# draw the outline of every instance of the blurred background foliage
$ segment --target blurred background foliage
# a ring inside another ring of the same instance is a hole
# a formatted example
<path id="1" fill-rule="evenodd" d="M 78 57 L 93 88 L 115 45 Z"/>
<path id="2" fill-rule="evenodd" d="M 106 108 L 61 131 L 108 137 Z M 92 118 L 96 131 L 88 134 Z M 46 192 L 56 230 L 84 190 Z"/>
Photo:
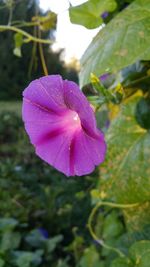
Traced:
<path id="1" fill-rule="evenodd" d="M 80 81 L 86 81 L 88 76 L 88 82 L 82 89 L 95 107 L 98 126 L 105 132 L 108 149 L 107 156 L 104 164 L 91 175 L 82 177 L 66 177 L 43 162 L 36 156 L 25 132 L 21 118 L 21 93 L 24 88 L 31 80 L 44 74 L 38 45 L 33 43 L 26 43 L 16 42 L 14 33 L 1 31 L 0 36 L 0 141 L 0 267 L 32 267 L 36 266 L 47 267 L 149 267 L 150 257 L 150 166 L 149 162 L 150 154 L 150 96 L 149 92 L 150 80 L 150 63 L 148 57 L 138 58 L 134 61 L 129 56 L 127 66 L 102 75 L 102 68 L 96 60 L 95 41 L 90 45 L 81 61 L 81 66 L 84 70 L 85 75 Z M 108 38 L 115 35 L 117 47 L 120 34 L 116 35 L 117 28 L 109 26 L 118 18 L 124 20 L 126 12 L 133 11 L 130 21 L 132 33 L 136 27 L 137 10 L 144 20 L 138 27 L 142 37 L 146 36 L 146 41 L 150 36 L 147 31 L 147 20 L 150 10 L 149 0 L 123 1 L 108 0 L 104 1 L 96 0 L 89 0 L 85 5 L 98 5 L 98 9 L 93 8 L 91 14 L 87 16 L 86 10 L 83 6 L 75 8 L 70 7 L 70 15 L 73 22 L 86 26 L 91 25 L 91 20 L 95 19 L 93 25 L 97 26 L 105 22 L 105 27 L 98 35 L 98 39 L 104 34 L 110 45 L 107 49 L 112 53 L 104 54 L 108 68 L 118 65 L 118 55 L 114 58 L 111 47 L 115 43 Z M 13 2 L 12 21 L 24 21 L 33 22 L 38 19 L 40 23 L 42 38 L 55 39 L 56 17 L 51 25 L 45 23 L 45 18 L 49 17 L 48 13 L 42 14 L 37 5 L 36 1 L 30 0 L 21 1 L 17 0 Z M 62 50 L 55 54 L 48 45 L 42 45 L 49 73 L 59 73 L 65 78 L 77 81 L 77 71 L 71 68 L 66 68 L 61 59 Z M 10 1 L 0 1 L 0 24 L 7 24 L 10 17 Z M 98 206 L 92 221 L 92 225 L 96 238 L 92 238 L 89 232 L 89 219 L 92 209 Z M 127 43 L 122 42 L 124 49 L 128 49 L 128 45 L 133 43 L 134 51 L 135 39 L 130 35 Z M 114 203 L 125 205 L 131 205 L 137 203 L 137 207 L 121 208 L 116 208 Z M 84 60 L 89 60 L 93 50 L 94 57 L 93 65 L 86 64 L 84 69 Z M 119 58 L 119 63 L 123 67 L 127 56 L 123 53 Z M 23 29 L 32 34 L 34 29 L 26 25 Z M 13 48 L 21 48 L 22 58 L 16 53 Z M 88 69 L 92 65 L 94 74 L 90 78 Z M 113 205 L 98 205 L 102 202 L 108 201 Z M 145 48 L 141 45 L 141 54 L 145 52 Z M 121 31 L 125 23 L 119 24 Z M 98 41 L 98 51 L 102 42 Z M 38 18 L 35 16 L 38 8 Z M 97 10 L 102 13 L 97 15 Z M 82 10 L 82 16 L 78 16 Z M 97 72 L 101 74 L 96 77 Z"/>
<path id="2" fill-rule="evenodd" d="M 5 32 L 0 32 L 0 87 L 0 100 L 14 100 L 21 99 L 21 93 L 27 84 L 32 80 L 39 77 L 44 75 L 41 63 L 41 59 L 39 53 L 39 45 L 33 42 L 28 43 L 24 43 L 21 48 L 22 57 L 18 57 L 12 52 L 15 48 L 15 37 L 14 32 L 7 31 Z M 10 6 L 4 5 L 4 0 L 0 0 L 0 25 L 7 25 L 9 16 L 10 8 L 12 8 L 12 16 L 11 20 L 14 22 L 13 25 L 19 25 L 18 21 L 25 22 L 31 22 L 35 16 L 36 12 L 43 17 L 47 15 L 42 13 L 38 6 L 38 1 L 34 0 L 14 0 Z M 52 51 L 51 47 L 49 45 L 43 44 L 44 55 L 49 75 L 50 74 L 56 74 L 58 73 L 64 77 L 78 82 L 77 71 L 72 67 L 66 67 L 61 57 L 63 50 L 56 52 Z M 47 25 L 50 27 L 44 29 L 41 34 L 43 38 L 51 38 L 54 42 L 55 36 L 56 22 L 51 25 Z M 31 34 L 34 35 L 35 28 L 26 25 L 22 28 Z M 5 2 L 9 4 L 10 0 Z"/>

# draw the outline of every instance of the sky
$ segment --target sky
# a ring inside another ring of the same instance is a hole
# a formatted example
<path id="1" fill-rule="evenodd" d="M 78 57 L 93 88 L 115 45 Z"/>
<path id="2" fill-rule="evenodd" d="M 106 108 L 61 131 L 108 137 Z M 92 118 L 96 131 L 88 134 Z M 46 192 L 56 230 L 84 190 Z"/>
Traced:
<path id="1" fill-rule="evenodd" d="M 87 1 L 85 0 L 69 0 L 71 1 L 65 0 L 40 0 L 40 7 L 45 11 L 49 9 L 54 12 L 58 14 L 58 19 L 56 35 L 56 42 L 53 46 L 53 49 L 56 50 L 60 48 L 65 48 L 65 61 L 68 62 L 73 58 L 75 57 L 79 60 L 90 43 L 98 31 L 98 29 L 90 30 L 89 30 L 82 26 L 73 24 L 70 22 L 69 17 L 68 10 L 69 6 L 69 2 L 74 6 L 75 6 Z"/>

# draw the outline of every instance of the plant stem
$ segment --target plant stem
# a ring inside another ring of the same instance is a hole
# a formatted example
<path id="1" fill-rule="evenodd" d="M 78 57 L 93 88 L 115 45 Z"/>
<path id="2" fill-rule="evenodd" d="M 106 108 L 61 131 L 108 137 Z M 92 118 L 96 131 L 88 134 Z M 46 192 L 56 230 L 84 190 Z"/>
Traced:
<path id="1" fill-rule="evenodd" d="M 48 44 L 50 44 L 54 42 L 50 40 L 46 40 L 39 38 L 35 37 L 31 35 L 25 31 L 13 26 L 7 25 L 0 25 L 0 31 L 4 31 L 9 30 L 19 33 L 26 37 L 27 37 L 27 38 L 26 42 L 30 42 L 31 41 L 39 43 Z"/>
<path id="2" fill-rule="evenodd" d="M 39 49 L 41 61 L 43 69 L 44 75 L 47 76 L 48 74 L 48 70 L 46 65 L 45 56 L 44 58 L 44 53 L 42 45 L 42 43 L 39 43 Z M 41 40 L 41 32 L 39 28 L 38 29 L 38 36 Z"/>
<path id="3" fill-rule="evenodd" d="M 107 206 L 115 208 L 131 208 L 135 207 L 139 205 L 139 203 L 129 204 L 123 204 L 108 202 L 104 202 L 100 201 L 102 202 L 98 202 L 96 206 L 93 208 L 88 220 L 88 224 L 87 225 L 90 233 L 93 238 L 96 242 L 102 246 L 107 249 L 109 249 L 116 252 L 120 257 L 125 257 L 125 255 L 118 249 L 110 246 L 106 244 L 103 240 L 98 238 L 93 229 L 92 224 L 94 217 L 98 209 L 102 206 Z"/>

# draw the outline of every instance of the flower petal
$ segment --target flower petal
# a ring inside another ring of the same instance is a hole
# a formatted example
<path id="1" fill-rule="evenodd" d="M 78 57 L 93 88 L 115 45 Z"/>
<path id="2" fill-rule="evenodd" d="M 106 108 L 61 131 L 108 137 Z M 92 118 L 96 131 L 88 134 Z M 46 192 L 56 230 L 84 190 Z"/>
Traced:
<path id="1" fill-rule="evenodd" d="M 99 136 L 97 138 L 93 138 L 88 135 L 85 132 L 84 135 L 84 144 L 88 153 L 89 154 L 91 159 L 96 166 L 103 162 L 105 157 L 106 149 L 106 144 L 104 139 L 104 135 L 99 131 Z"/>
<path id="2" fill-rule="evenodd" d="M 24 98 L 31 102 L 32 103 L 40 106 L 43 107 L 49 111 L 53 112 L 58 113 L 64 109 L 66 109 L 65 102 L 64 104 L 63 84 L 61 76 L 57 75 L 52 75 L 50 79 L 50 76 L 46 76 L 40 79 L 35 80 L 29 84 L 29 85 L 25 90 L 23 94 Z"/>
<path id="3" fill-rule="evenodd" d="M 76 175 L 81 176 L 89 173 L 93 171 L 95 166 L 93 162 L 90 157 L 89 153 L 87 153 L 87 150 L 84 144 L 84 133 L 81 129 L 81 131 L 77 131 L 74 135 L 74 138 L 72 139 L 70 157 L 70 169 L 73 171 L 70 171 Z"/>
<path id="4" fill-rule="evenodd" d="M 65 102 L 68 107 L 69 108 L 77 112 L 80 118 L 82 126 L 86 132 L 90 135 L 97 135 L 96 121 L 95 118 L 94 113 L 89 103 L 84 95 L 80 90 L 78 86 L 73 82 L 65 80 L 64 82 Z"/>
<path id="5" fill-rule="evenodd" d="M 23 121 L 25 122 L 29 122 L 29 121 L 34 124 L 36 122 L 43 123 L 45 122 L 52 123 L 60 120 L 60 115 L 50 111 L 43 106 L 41 106 L 38 104 L 26 99 L 24 99 L 22 109 L 22 113 Z"/>

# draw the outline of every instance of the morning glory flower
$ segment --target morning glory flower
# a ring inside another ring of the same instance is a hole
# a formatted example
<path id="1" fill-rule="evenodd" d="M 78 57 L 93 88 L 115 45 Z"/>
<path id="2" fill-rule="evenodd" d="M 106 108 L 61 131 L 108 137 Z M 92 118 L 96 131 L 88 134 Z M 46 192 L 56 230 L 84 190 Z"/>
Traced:
<path id="1" fill-rule="evenodd" d="M 71 81 L 63 80 L 60 75 L 49 75 L 32 81 L 23 93 L 23 105 L 22 112 L 23 120 L 25 124 L 25 128 L 30 138 L 31 143 L 34 145 L 36 153 L 40 158 L 54 167 L 61 172 L 68 176 L 73 176 L 75 175 L 80 176 L 91 173 L 94 169 L 96 165 L 98 165 L 104 161 L 106 149 L 106 146 L 103 133 L 96 127 L 96 122 L 94 112 L 86 98 L 80 90 L 77 84 Z"/>

